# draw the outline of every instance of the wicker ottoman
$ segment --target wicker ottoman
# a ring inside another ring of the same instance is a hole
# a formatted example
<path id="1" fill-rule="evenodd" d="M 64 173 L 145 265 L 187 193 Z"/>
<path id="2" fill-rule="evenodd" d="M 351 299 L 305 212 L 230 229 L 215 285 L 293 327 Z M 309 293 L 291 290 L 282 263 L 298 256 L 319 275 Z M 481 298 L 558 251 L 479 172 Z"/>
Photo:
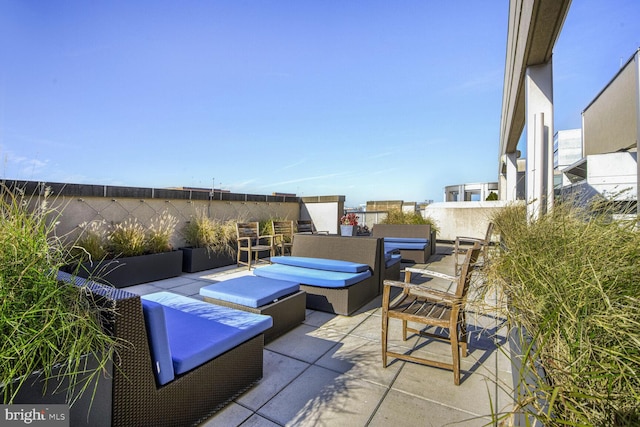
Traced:
<path id="1" fill-rule="evenodd" d="M 200 289 L 200 294 L 206 302 L 219 305 L 271 316 L 273 320 L 273 327 L 264 333 L 265 342 L 269 342 L 297 326 L 305 320 L 306 302 L 306 293 L 300 290 L 300 284 L 298 283 L 254 276 L 244 276 L 223 281 L 206 286 Z"/>

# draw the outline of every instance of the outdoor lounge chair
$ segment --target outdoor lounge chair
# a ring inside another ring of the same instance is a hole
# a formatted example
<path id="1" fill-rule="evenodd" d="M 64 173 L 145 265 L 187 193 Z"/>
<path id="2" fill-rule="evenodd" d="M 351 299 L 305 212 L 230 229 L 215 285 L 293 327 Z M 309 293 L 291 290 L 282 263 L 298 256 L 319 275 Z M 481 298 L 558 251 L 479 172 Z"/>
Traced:
<path id="1" fill-rule="evenodd" d="M 461 266 L 461 262 L 470 246 L 477 242 L 480 244 L 483 262 L 486 262 L 494 225 L 491 221 L 488 225 L 486 233 L 484 238 L 480 238 L 457 236 L 455 242 L 453 252 L 455 263 L 455 271 L 458 272 Z"/>
<path id="2" fill-rule="evenodd" d="M 87 294 L 92 302 L 105 308 L 104 326 L 121 342 L 114 355 L 112 391 L 109 395 L 112 413 L 103 415 L 111 417 L 111 426 L 184 426 L 200 424 L 235 398 L 250 388 L 263 377 L 263 366 L 264 333 L 259 334 L 240 343 L 224 353 L 181 375 L 161 386 L 154 372 L 158 365 L 153 354 L 141 297 L 130 292 L 93 282 L 64 273 L 59 273 L 59 280 L 87 285 Z M 233 332 L 238 328 L 227 328 Z"/>
<path id="3" fill-rule="evenodd" d="M 382 364 L 386 368 L 388 356 L 408 361 L 451 370 L 454 374 L 454 384 L 459 385 L 460 381 L 460 352 L 464 358 L 467 354 L 467 340 L 466 321 L 464 307 L 474 265 L 481 250 L 480 245 L 477 241 L 467 253 L 461 269 L 461 275 L 454 277 L 433 271 L 416 268 L 405 268 L 405 282 L 389 280 L 384 281 L 382 304 Z M 422 358 L 410 354 L 388 351 L 389 317 L 402 320 L 402 328 L 403 340 L 407 341 L 407 331 L 435 339 L 449 341 L 451 345 L 452 355 L 452 363 Z M 422 284 L 410 284 L 412 273 L 448 280 L 456 283 L 455 292 L 446 292 L 430 288 Z M 391 291 L 393 287 L 403 289 L 399 296 L 391 302 Z M 408 322 L 417 323 L 425 326 L 421 329 L 415 329 L 408 327 Z M 448 330 L 448 336 L 437 333 L 440 328 Z"/>
<path id="4" fill-rule="evenodd" d="M 273 239 L 273 253 L 277 255 L 278 254 L 284 256 L 287 251 L 291 256 L 291 252 L 294 230 L 293 221 L 272 221 Z"/>
<path id="5" fill-rule="evenodd" d="M 255 257 L 255 263 L 258 262 L 260 252 L 269 251 L 271 257 L 274 255 L 273 240 L 273 235 L 268 235 L 260 236 L 259 231 L 259 222 L 250 222 L 246 223 L 236 223 L 237 239 L 237 265 L 247 265 L 250 271 L 252 258 Z M 247 260 L 246 262 L 242 260 L 242 254 L 243 252 L 247 254 Z"/>

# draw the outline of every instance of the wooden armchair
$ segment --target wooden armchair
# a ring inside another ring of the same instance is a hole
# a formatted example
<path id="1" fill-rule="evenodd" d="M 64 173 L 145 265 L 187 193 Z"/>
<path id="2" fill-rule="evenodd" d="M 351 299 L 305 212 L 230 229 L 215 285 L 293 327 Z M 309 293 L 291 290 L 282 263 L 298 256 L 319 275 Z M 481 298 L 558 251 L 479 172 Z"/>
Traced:
<path id="1" fill-rule="evenodd" d="M 291 249 L 292 251 L 294 228 L 293 221 L 272 221 L 273 239 L 273 253 L 283 255 L 287 252 L 291 255 Z"/>
<path id="2" fill-rule="evenodd" d="M 494 224 L 490 221 L 484 238 L 480 238 L 457 236 L 454 245 L 453 253 L 455 261 L 455 271 L 458 272 L 462 264 L 462 260 L 470 246 L 476 243 L 480 244 L 483 262 L 486 262 L 488 254 L 488 250 L 492 236 Z"/>
<path id="3" fill-rule="evenodd" d="M 466 255 L 461 267 L 461 272 L 459 276 L 455 277 L 433 271 L 416 268 L 405 268 L 405 282 L 389 280 L 384 281 L 382 305 L 382 364 L 386 368 L 388 356 L 408 361 L 450 370 L 454 372 L 454 385 L 460 385 L 460 352 L 464 358 L 467 354 L 467 342 L 466 319 L 464 307 L 474 265 L 478 258 L 481 249 L 480 244 L 476 242 Z M 389 318 L 394 318 L 402 320 L 402 328 L 403 340 L 407 340 L 407 331 L 435 339 L 449 341 L 451 345 L 452 355 L 452 363 L 421 358 L 410 354 L 403 354 L 389 351 L 387 347 Z M 455 283 L 455 289 L 452 293 L 431 289 L 427 286 L 410 283 L 412 273 L 420 274 L 451 281 Z M 448 329 L 448 335 L 442 335 L 426 331 L 429 327 Z M 391 301 L 391 290 L 394 287 L 403 289 L 398 297 Z M 417 323 L 425 326 L 421 329 L 408 328 L 408 322 Z"/>
<path id="4" fill-rule="evenodd" d="M 255 263 L 257 263 L 259 259 L 259 252 L 270 251 L 270 256 L 274 256 L 273 235 L 268 235 L 260 236 L 259 231 L 259 222 L 249 222 L 247 223 L 236 223 L 237 239 L 237 265 L 247 265 L 250 271 L 251 267 L 252 256 L 255 256 Z M 247 253 L 247 261 L 242 261 L 242 253 Z"/>
<path id="5" fill-rule="evenodd" d="M 297 223 L 297 233 L 302 234 L 329 234 L 328 231 L 318 231 L 316 230 L 312 220 L 298 220 Z"/>

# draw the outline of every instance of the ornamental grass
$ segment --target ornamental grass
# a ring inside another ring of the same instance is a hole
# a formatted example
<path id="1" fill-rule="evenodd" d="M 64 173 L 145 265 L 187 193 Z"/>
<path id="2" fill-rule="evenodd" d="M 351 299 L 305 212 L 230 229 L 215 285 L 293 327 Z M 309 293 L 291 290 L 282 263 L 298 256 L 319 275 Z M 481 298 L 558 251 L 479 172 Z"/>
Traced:
<path id="1" fill-rule="evenodd" d="M 511 326 L 522 333 L 522 367 L 519 372 L 521 393 L 517 400 L 515 412 L 523 414 L 548 426 L 640 426 L 640 235 L 635 214 L 629 219 L 616 219 L 611 210 L 600 205 L 586 208 L 565 203 L 554 207 L 553 212 L 534 220 L 527 221 L 526 206 L 511 206 L 492 217 L 503 244 L 495 253 L 486 269 L 489 280 L 502 286 L 508 298 L 507 316 Z M 514 414 L 505 414 L 505 419 Z"/>
<path id="2" fill-rule="evenodd" d="M 101 318 L 106 314 L 104 310 L 92 303 L 88 290 L 84 287 L 59 282 L 57 278 L 58 269 L 69 262 L 70 256 L 60 238 L 56 236 L 55 226 L 61 213 L 48 207 L 46 197 L 42 199 L 26 197 L 17 190 L 0 186 L 0 337 L 0 389 L 5 404 L 11 403 L 20 388 L 25 385 L 29 374 L 39 371 L 47 378 L 58 376 L 68 379 L 70 384 L 67 397 L 69 404 L 83 392 L 93 392 L 87 389 L 93 380 L 107 364 L 116 346 L 116 341 L 102 327 Z M 98 355 L 98 369 L 92 372 L 85 372 L 84 359 L 87 354 Z M 79 374 L 89 374 L 89 381 L 81 380 Z M 59 374 L 52 373 L 59 370 Z"/>

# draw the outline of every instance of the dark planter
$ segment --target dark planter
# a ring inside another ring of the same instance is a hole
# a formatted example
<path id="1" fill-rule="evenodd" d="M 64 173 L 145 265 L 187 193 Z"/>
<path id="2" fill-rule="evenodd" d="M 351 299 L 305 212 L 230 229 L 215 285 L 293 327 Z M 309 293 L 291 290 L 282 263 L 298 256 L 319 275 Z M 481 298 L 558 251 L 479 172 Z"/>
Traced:
<path id="1" fill-rule="evenodd" d="M 78 276 L 86 278 L 90 276 L 94 280 L 100 282 L 109 284 L 115 287 L 120 288 L 178 276 L 182 273 L 182 260 L 183 252 L 179 250 L 175 251 L 130 257 L 126 257 L 103 261 L 95 263 L 83 263 L 77 273 Z"/>
<path id="2" fill-rule="evenodd" d="M 436 231 L 431 230 L 430 247 L 430 253 L 431 255 L 435 255 L 436 251 Z"/>
<path id="3" fill-rule="evenodd" d="M 545 408 L 545 412 L 548 412 L 548 405 L 546 401 L 540 393 L 536 392 L 536 385 L 542 381 L 546 381 L 546 377 L 543 366 L 537 360 L 532 368 L 527 360 L 527 349 L 530 345 L 531 337 L 524 328 L 519 326 L 510 328 L 507 339 L 508 339 L 510 353 L 513 385 L 513 397 L 515 402 L 521 402 L 526 401 L 534 395 L 537 399 L 537 406 Z M 517 411 L 513 414 L 512 426 L 530 426 L 537 427 L 543 425 L 531 414 L 536 413 L 534 405 L 529 404 L 524 408 Z M 535 353 L 535 349 L 530 350 Z M 535 368 L 535 372 L 531 371 Z"/>
<path id="4" fill-rule="evenodd" d="M 79 396 L 69 408 L 69 426 L 88 426 L 92 427 L 111 426 L 112 410 L 112 377 L 113 367 L 111 359 L 108 363 L 106 371 L 93 379 L 83 394 L 79 395 L 79 390 L 90 377 L 89 373 L 78 374 L 76 390 L 71 396 L 71 401 Z M 23 384 L 13 402 L 16 405 L 20 405 L 29 410 L 35 409 L 36 411 L 45 410 L 47 405 L 68 405 L 69 401 L 67 396 L 68 382 L 67 378 L 50 378 L 46 383 L 41 373 L 33 373 Z M 93 355 L 85 357 L 87 373 L 94 371 L 99 366 L 95 357 Z M 54 375 L 60 370 L 54 369 Z M 4 391 L 0 386 L 0 392 Z"/>
<path id="5" fill-rule="evenodd" d="M 189 273 L 197 272 L 221 267 L 236 264 L 236 258 L 228 253 L 221 254 L 212 252 L 204 248 L 199 248 L 185 247 L 179 249 L 183 252 L 182 263 L 182 271 Z"/>

